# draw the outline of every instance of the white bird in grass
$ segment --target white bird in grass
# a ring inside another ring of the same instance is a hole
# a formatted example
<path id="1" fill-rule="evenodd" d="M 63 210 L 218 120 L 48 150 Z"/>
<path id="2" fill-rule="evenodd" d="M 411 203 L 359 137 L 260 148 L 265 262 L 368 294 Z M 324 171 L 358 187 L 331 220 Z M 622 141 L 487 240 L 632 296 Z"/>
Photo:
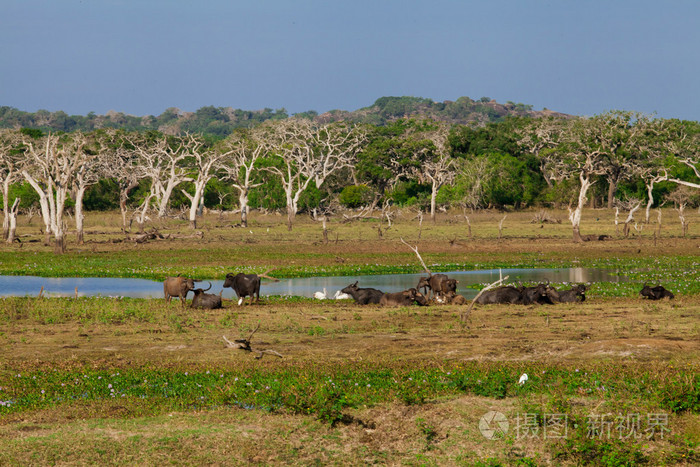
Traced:
<path id="1" fill-rule="evenodd" d="M 328 298 L 327 295 L 326 288 L 323 288 L 323 292 L 320 292 L 318 291 L 314 293 L 314 297 L 315 299 L 324 300 Z"/>
<path id="2" fill-rule="evenodd" d="M 528 379 L 528 375 L 525 373 L 521 375 L 518 384 L 523 386 Z"/>
<path id="3" fill-rule="evenodd" d="M 337 300 L 346 299 L 350 299 L 351 297 L 351 296 L 345 293 L 343 293 L 339 290 L 334 294 L 333 298 Z"/>

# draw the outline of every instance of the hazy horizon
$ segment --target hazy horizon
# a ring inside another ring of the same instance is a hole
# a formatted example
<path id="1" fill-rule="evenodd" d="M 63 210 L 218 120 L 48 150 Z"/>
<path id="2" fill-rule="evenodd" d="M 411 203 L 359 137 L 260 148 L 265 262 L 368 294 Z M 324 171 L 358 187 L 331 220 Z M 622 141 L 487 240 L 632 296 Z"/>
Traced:
<path id="1" fill-rule="evenodd" d="M 416 96 L 440 102 L 466 96 L 476 100 L 485 96 L 502 103 L 509 101 L 576 115 L 593 115 L 615 109 L 633 110 L 668 118 L 700 120 L 700 91 L 695 78 L 700 73 L 699 32 L 700 3 L 691 0 L 558 2 L 503 0 L 484 2 L 395 0 L 344 2 L 314 0 L 208 1 L 195 3 L 182 0 L 62 0 L 4 0 L 0 40 L 3 58 L 0 62 L 0 103 L 28 112 L 60 110 L 72 115 L 105 114 L 111 110 L 137 116 L 159 115 L 171 106 L 190 112 L 209 105 L 250 110 L 284 108 L 291 114 L 307 111 L 358 110 L 385 96 Z"/>

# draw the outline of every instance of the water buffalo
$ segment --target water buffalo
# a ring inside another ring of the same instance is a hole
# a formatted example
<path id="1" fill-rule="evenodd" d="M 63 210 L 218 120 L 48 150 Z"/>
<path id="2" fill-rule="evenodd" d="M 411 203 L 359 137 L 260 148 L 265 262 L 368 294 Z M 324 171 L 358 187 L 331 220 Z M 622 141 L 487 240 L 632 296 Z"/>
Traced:
<path id="1" fill-rule="evenodd" d="M 434 298 L 438 293 L 446 293 L 451 291 L 456 292 L 456 284 L 459 282 L 455 279 L 450 279 L 446 274 L 432 274 L 428 277 L 421 277 L 416 288 L 419 290 L 423 288 L 424 293 L 427 293 L 428 288 L 431 292 L 429 297 Z"/>
<path id="2" fill-rule="evenodd" d="M 228 273 L 226 277 L 223 287 L 229 287 L 233 289 L 239 298 L 238 305 L 242 304 L 246 296 L 250 296 L 249 305 L 252 305 L 254 295 L 256 303 L 259 301 L 259 296 L 261 280 L 257 274 L 246 274 L 240 273 L 235 275 L 232 273 Z"/>
<path id="3" fill-rule="evenodd" d="M 209 283 L 209 287 L 205 289 L 198 288 L 193 290 L 194 296 L 192 300 L 191 307 L 196 308 L 215 309 L 222 308 L 222 300 L 221 293 L 218 295 L 204 293 L 212 287 L 211 283 Z"/>
<path id="4" fill-rule="evenodd" d="M 475 302 L 479 304 L 518 304 L 522 303 L 522 294 L 517 288 L 510 286 L 503 286 L 484 292 Z"/>
<path id="5" fill-rule="evenodd" d="M 519 287 L 519 291 L 521 292 L 521 298 L 519 303 L 527 305 L 532 304 L 554 304 L 551 295 L 553 295 L 550 290 L 555 290 L 547 284 L 538 284 L 537 286 L 527 287 Z"/>
<path id="6" fill-rule="evenodd" d="M 552 298 L 556 301 L 564 303 L 582 302 L 585 301 L 585 293 L 588 287 L 584 284 L 579 284 L 572 287 L 571 289 L 562 291 L 555 291 L 556 295 L 550 293 L 550 297 L 553 295 L 557 298 Z"/>
<path id="7" fill-rule="evenodd" d="M 649 286 L 645 284 L 639 294 L 644 298 L 651 300 L 658 300 L 666 298 L 670 299 L 674 299 L 674 294 L 660 285 L 653 287 Z"/>
<path id="8" fill-rule="evenodd" d="M 428 305 L 428 302 L 423 294 L 414 288 L 411 288 L 402 292 L 392 293 L 386 293 L 381 296 L 379 303 L 382 306 L 409 306 L 415 303 L 422 306 Z"/>
<path id="9" fill-rule="evenodd" d="M 200 281 L 179 276 L 175 277 L 168 277 L 164 282 L 164 293 L 167 304 L 170 302 L 172 297 L 179 297 L 183 306 L 188 292 L 195 289 L 194 282 L 198 282 Z"/>
<path id="10" fill-rule="evenodd" d="M 382 291 L 372 288 L 361 288 L 357 287 L 358 281 L 342 289 L 341 292 L 352 296 L 356 303 L 361 305 L 370 304 L 378 304 L 384 294 Z"/>

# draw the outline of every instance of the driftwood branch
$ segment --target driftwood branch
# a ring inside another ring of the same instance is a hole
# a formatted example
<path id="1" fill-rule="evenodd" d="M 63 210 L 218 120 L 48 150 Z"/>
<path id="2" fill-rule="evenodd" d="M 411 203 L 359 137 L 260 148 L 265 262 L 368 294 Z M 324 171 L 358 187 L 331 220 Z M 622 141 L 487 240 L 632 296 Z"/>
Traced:
<path id="1" fill-rule="evenodd" d="M 233 341 L 233 342 L 227 339 L 226 336 L 222 336 L 227 345 L 227 347 L 231 348 L 244 350 L 249 351 L 253 351 L 250 347 L 250 343 L 248 340 L 244 339 L 237 339 Z"/>
<path id="2" fill-rule="evenodd" d="M 249 343 L 253 336 L 258 330 L 260 327 L 260 323 L 258 323 L 258 325 L 252 332 L 246 342 L 248 342 Z"/>
<path id="3" fill-rule="evenodd" d="M 349 216 L 347 214 L 343 214 L 344 222 L 346 222 L 358 219 L 373 218 L 379 218 L 377 217 L 370 216 L 375 207 L 375 203 L 373 203 L 368 206 L 364 207 L 359 213 L 355 215 Z"/>
<path id="4" fill-rule="evenodd" d="M 247 339 L 235 339 L 232 343 L 226 336 L 222 336 L 228 348 L 238 349 L 250 352 L 254 352 L 251 346 L 251 340 L 253 336 L 258 330 L 260 327 L 260 323 L 251 333 Z M 280 358 L 284 358 L 281 354 L 273 350 L 269 349 L 264 349 L 260 350 L 254 350 L 259 354 L 253 358 L 257 359 L 261 359 L 265 354 L 269 354 Z"/>
<path id="5" fill-rule="evenodd" d="M 268 279 L 275 281 L 273 282 L 279 282 L 280 280 L 276 278 L 270 276 L 267 274 L 275 270 L 277 268 L 271 268 L 273 269 L 269 269 L 265 272 L 257 276 Z"/>
<path id="6" fill-rule="evenodd" d="M 506 276 L 499 279 L 499 280 L 490 284 L 481 290 L 472 301 L 466 310 L 462 312 L 459 319 L 463 322 L 469 317 L 471 310 L 479 297 L 485 292 L 494 288 L 501 285 L 505 281 L 510 277 Z"/>
<path id="7" fill-rule="evenodd" d="M 127 235 L 127 239 L 135 242 L 136 243 L 145 243 L 150 240 L 162 240 L 167 238 L 159 232 L 156 228 L 152 228 L 151 231 L 135 235 Z"/>
<path id="8" fill-rule="evenodd" d="M 265 350 L 257 351 L 258 355 L 253 357 L 256 359 L 260 359 L 265 355 L 263 354 L 268 354 L 279 357 L 279 358 L 283 358 L 283 355 L 273 350 L 267 349 Z"/>
<path id="9" fill-rule="evenodd" d="M 203 231 L 198 231 L 191 234 L 169 234 L 165 236 L 165 238 L 176 239 L 186 239 L 195 238 L 202 239 L 204 235 Z"/>
<path id="10" fill-rule="evenodd" d="M 417 246 L 414 247 L 410 245 L 405 241 L 401 237 L 400 239 L 402 243 L 403 243 L 411 249 L 417 256 L 425 271 L 429 276 L 433 276 L 431 272 L 426 265 L 418 251 Z"/>

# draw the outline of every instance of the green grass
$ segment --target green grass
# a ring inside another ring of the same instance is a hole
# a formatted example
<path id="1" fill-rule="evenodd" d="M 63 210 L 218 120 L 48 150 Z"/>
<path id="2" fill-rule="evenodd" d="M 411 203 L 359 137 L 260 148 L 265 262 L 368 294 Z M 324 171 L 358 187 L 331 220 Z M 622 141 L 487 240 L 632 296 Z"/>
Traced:
<path id="1" fill-rule="evenodd" d="M 321 244 L 319 225 L 301 218 L 291 234 L 277 215 L 253 220 L 250 229 L 232 229 L 229 221 L 204 218 L 204 241 L 170 240 L 139 245 L 111 242 L 122 237 L 115 216 L 104 217 L 106 233 L 88 233 L 86 246 L 70 244 L 67 255 L 58 256 L 26 236 L 22 245 L 0 246 L 0 274 L 52 276 L 133 277 L 159 280 L 168 275 L 184 274 L 204 279 L 222 279 L 227 272 L 263 272 L 273 268 L 275 277 L 412 273 L 423 270 L 414 253 L 399 241 L 400 236 L 417 246 L 432 272 L 464 269 L 590 267 L 607 268 L 629 277 L 629 282 L 592 284 L 585 303 L 544 307 L 476 307 L 468 323 L 460 323 L 458 307 L 384 309 L 285 297 L 266 297 L 261 305 L 202 312 L 145 299 L 7 297 L 0 300 L 0 399 L 0 464 L 142 463 L 239 464 L 359 464 L 377 463 L 491 465 L 585 464 L 618 465 L 700 464 L 700 375 L 695 358 L 697 297 L 700 293 L 700 262 L 696 240 L 679 238 L 676 226 L 666 223 L 657 247 L 650 225 L 639 237 L 575 245 L 570 242 L 570 225 L 531 225 L 532 213 L 511 213 L 506 220 L 503 239 L 496 238 L 501 213 L 485 212 L 470 215 L 475 237 L 467 238 L 464 223 L 445 215 L 438 224 L 424 223 L 421 231 L 407 213 L 379 240 L 376 220 L 331 224 L 331 244 Z M 536 414 L 541 425 L 547 413 L 567 414 L 570 436 L 564 440 L 537 443 L 515 438 L 512 431 L 505 439 L 489 444 L 478 432 L 479 417 L 490 410 L 500 410 L 513 420 L 517 413 Z M 669 437 L 623 441 L 588 437 L 585 418 L 590 414 L 668 414 Z M 221 336 L 248 337 L 260 322 L 263 326 L 253 340 L 253 347 L 279 350 L 286 357 L 253 359 L 253 354 L 224 348 Z M 658 303 L 641 301 L 637 294 L 643 283 L 661 283 L 678 295 L 677 301 Z M 610 212 L 599 210 L 584 213 L 584 232 L 614 234 Z M 182 222 L 164 221 L 161 231 L 183 231 Z M 36 231 L 38 226 L 20 225 L 20 234 Z M 530 375 L 526 385 L 517 385 L 521 373 Z"/>
<path id="2" fill-rule="evenodd" d="M 635 366 L 595 363 L 583 368 L 537 363 L 448 363 L 438 366 L 415 363 L 322 365 L 291 363 L 271 369 L 251 367 L 235 369 L 225 368 L 125 368 L 102 370 L 89 367 L 42 371 L 24 371 L 20 368 L 2 370 L 0 374 L 0 416 L 77 403 L 123 400 L 144 412 L 161 413 L 167 410 L 195 410 L 223 406 L 314 415 L 332 424 L 342 419 L 344 409 L 398 401 L 411 405 L 461 394 L 468 394 L 497 399 L 530 397 L 534 395 L 544 395 L 570 401 L 576 397 L 591 397 L 612 403 L 622 400 L 638 409 L 659 409 L 672 413 L 700 413 L 700 375 L 688 374 L 686 368 L 664 369 L 660 367 L 641 371 Z M 530 377 L 526 385 L 518 385 L 519 375 L 526 372 Z M 571 408 L 568 402 L 561 409 Z"/>

